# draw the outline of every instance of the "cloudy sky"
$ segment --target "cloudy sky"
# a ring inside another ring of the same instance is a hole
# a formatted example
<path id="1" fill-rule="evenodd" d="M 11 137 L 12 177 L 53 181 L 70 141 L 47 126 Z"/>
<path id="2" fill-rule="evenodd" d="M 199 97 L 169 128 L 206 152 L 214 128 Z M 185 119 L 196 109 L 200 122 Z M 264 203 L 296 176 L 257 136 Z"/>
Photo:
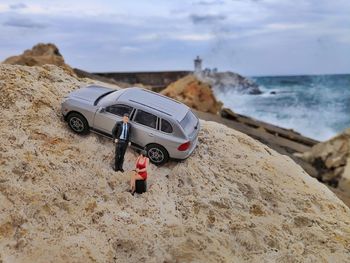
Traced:
<path id="1" fill-rule="evenodd" d="M 220 70 L 232 70 L 249 76 L 258 75 L 345 73 L 350 73 L 350 0 L 192 0 L 130 0 L 126 1 L 112 0 L 90 1 L 86 0 L 14 1 L 0 0 L 0 60 L 5 60 L 8 56 L 21 53 L 39 42 L 51 42 L 56 44 L 70 66 L 92 71 L 131 71 L 192 69 L 193 59 L 198 54 L 204 59 L 204 67 L 216 67 Z"/>

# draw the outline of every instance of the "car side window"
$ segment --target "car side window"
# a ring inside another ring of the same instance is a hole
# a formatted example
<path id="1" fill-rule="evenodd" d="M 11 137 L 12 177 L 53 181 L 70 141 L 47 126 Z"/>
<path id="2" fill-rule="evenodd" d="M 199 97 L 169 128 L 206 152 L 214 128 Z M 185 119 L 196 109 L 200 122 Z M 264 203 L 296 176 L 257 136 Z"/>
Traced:
<path id="1" fill-rule="evenodd" d="M 137 110 L 136 117 L 135 115 L 134 122 L 153 128 L 156 129 L 157 121 L 157 116 L 154 115 L 147 112 L 141 110 Z"/>
<path id="2" fill-rule="evenodd" d="M 122 116 L 126 113 L 130 115 L 133 109 L 132 107 L 126 105 L 116 104 L 114 105 L 108 106 L 106 109 L 107 112 L 120 116 Z"/>
<path id="3" fill-rule="evenodd" d="M 173 128 L 170 123 L 166 120 L 162 119 L 161 122 L 161 131 L 165 132 L 166 133 L 171 133 L 173 132 Z"/>

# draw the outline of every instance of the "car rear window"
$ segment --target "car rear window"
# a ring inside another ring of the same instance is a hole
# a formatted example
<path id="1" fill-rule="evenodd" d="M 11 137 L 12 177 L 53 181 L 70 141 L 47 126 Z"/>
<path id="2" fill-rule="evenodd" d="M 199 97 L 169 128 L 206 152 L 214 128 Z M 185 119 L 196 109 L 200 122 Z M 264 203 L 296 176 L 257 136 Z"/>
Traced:
<path id="1" fill-rule="evenodd" d="M 170 123 L 167 121 L 163 119 L 161 121 L 161 131 L 168 133 L 172 133 L 173 131 L 173 129 Z"/>
<path id="2" fill-rule="evenodd" d="M 186 134 L 191 134 L 195 128 L 195 125 L 196 127 L 198 121 L 197 117 L 193 114 L 191 110 L 188 111 L 188 112 L 180 123 L 180 124 L 184 130 Z"/>

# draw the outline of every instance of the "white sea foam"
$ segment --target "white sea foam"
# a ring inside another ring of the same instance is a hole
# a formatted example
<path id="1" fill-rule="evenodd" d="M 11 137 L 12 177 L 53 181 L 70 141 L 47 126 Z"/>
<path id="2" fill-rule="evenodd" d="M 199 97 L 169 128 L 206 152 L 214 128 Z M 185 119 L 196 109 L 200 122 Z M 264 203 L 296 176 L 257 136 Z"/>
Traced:
<path id="1" fill-rule="evenodd" d="M 258 87 L 264 92 L 260 95 L 253 95 L 241 94 L 228 90 L 225 92 L 214 90 L 216 97 L 223 102 L 225 107 L 231 108 L 234 112 L 246 115 L 273 124 L 286 128 L 292 129 L 306 136 L 320 140 L 327 140 L 343 130 L 350 124 L 350 111 L 348 113 L 350 100 L 350 90 L 342 88 L 338 89 L 333 86 L 320 85 L 320 83 L 311 83 L 306 87 L 299 85 L 273 85 L 270 87 L 262 86 Z M 277 94 L 270 94 L 273 90 Z"/>

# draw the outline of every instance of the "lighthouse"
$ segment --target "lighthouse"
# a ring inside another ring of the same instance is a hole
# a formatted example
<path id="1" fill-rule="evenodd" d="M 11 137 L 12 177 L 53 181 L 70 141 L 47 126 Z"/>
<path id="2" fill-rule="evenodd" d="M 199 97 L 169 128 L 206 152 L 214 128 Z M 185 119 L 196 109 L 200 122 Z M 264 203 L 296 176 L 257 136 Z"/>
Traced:
<path id="1" fill-rule="evenodd" d="M 194 73 L 197 74 L 201 74 L 202 70 L 202 60 L 198 55 L 194 61 Z"/>

